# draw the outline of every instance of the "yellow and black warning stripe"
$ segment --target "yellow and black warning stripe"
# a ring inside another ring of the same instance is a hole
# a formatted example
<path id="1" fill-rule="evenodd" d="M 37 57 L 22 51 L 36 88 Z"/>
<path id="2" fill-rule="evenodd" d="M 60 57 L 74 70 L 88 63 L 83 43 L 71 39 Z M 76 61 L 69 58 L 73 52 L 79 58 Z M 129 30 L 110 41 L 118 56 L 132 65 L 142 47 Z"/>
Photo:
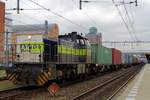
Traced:
<path id="1" fill-rule="evenodd" d="M 14 75 L 13 73 L 9 79 L 10 81 L 14 79 L 16 76 L 15 72 Z"/>
<path id="2" fill-rule="evenodd" d="M 40 87 L 42 85 L 41 81 L 37 79 L 36 81 Z"/>
<path id="3" fill-rule="evenodd" d="M 10 80 L 14 82 L 16 80 L 16 76 L 12 78 L 12 79 Z"/>
<path id="4" fill-rule="evenodd" d="M 43 73 L 39 75 L 36 81 L 37 81 L 38 85 L 44 85 L 48 80 L 49 79 L 49 75 L 45 72 L 43 72 Z"/>
<path id="5" fill-rule="evenodd" d="M 15 82 L 17 77 L 16 73 L 10 73 L 12 74 L 8 74 L 7 79 L 10 81 Z"/>
<path id="6" fill-rule="evenodd" d="M 45 72 L 43 72 L 43 73 L 47 80 L 49 79 L 49 74 Z"/>
<path id="7" fill-rule="evenodd" d="M 11 81 L 14 83 L 16 83 L 17 78 L 17 74 Z"/>
<path id="8" fill-rule="evenodd" d="M 47 77 L 44 77 L 46 76 L 42 74 L 41 77 L 45 82 L 49 80 L 48 79 Z"/>
<path id="9" fill-rule="evenodd" d="M 12 74 L 8 74 L 7 79 L 10 80 L 11 80 L 12 77 L 15 76 L 15 73 L 10 73 Z"/>
<path id="10" fill-rule="evenodd" d="M 45 81 L 41 78 L 43 77 L 39 76 L 38 79 L 41 83 L 43 86 L 45 83 Z"/>
<path id="11" fill-rule="evenodd" d="M 7 77 L 8 80 L 9 78 L 12 74 L 8 74 Z"/>

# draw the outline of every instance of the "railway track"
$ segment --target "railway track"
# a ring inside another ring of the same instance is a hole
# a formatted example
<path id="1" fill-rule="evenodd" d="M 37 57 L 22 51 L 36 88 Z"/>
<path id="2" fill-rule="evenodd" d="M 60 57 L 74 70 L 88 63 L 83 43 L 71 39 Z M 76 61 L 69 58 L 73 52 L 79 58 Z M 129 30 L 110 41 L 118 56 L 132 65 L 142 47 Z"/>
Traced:
<path id="1" fill-rule="evenodd" d="M 120 91 L 121 90 L 134 78 L 137 74 L 139 72 L 135 73 L 129 77 L 129 79 L 118 88 L 113 94 L 109 96 L 107 100 L 112 100 Z"/>
<path id="2" fill-rule="evenodd" d="M 69 85 L 61 88 L 55 96 L 56 97 L 51 96 L 48 92 L 41 92 L 37 94 L 37 98 L 36 96 L 31 100 L 36 100 L 40 98 L 42 99 L 40 100 L 76 100 L 75 97 L 76 97 L 86 92 L 87 91 L 92 90 L 90 89 L 95 88 L 95 86 L 101 85 L 110 80 L 111 80 L 116 77 L 119 77 L 119 75 L 124 74 L 128 75 L 131 70 L 134 72 L 136 72 L 134 71 L 139 69 L 135 69 L 132 67 L 129 68 L 120 70 L 109 73 L 106 74 L 101 76 L 101 75 L 92 79 L 81 82 L 74 84 Z M 106 97 L 106 92 L 107 93 L 111 90 L 105 89 L 100 88 L 101 92 L 105 91 L 105 93 L 103 96 L 105 97 L 105 99 L 97 98 L 99 99 L 94 98 L 94 99 L 89 98 L 84 99 L 83 97 L 89 96 L 89 94 L 80 98 L 77 98 L 77 100 L 83 100 L 81 99 L 86 100 L 105 100 L 109 97 L 107 95 Z M 107 85 L 110 85 L 108 84 L 104 86 L 101 87 L 110 87 Z M 120 80 L 120 78 L 124 78 L 120 76 L 121 77 L 117 79 Z M 110 84 L 112 83 L 113 83 L 115 82 L 110 82 Z M 91 97 L 97 97 L 95 96 L 91 95 L 93 96 Z M 125 83 L 125 78 L 124 81 Z M 119 83 L 114 83 L 117 84 Z M 104 90 L 109 90 L 107 91 Z M 109 95 L 110 97 L 110 92 Z M 118 86 L 120 86 L 119 84 Z M 98 88 L 97 90 L 99 90 Z M 114 88 L 113 90 L 115 90 Z M 140 67 L 139 68 L 140 70 Z M 114 91 L 113 92 L 114 94 Z"/>
<path id="3" fill-rule="evenodd" d="M 1 91 L 0 92 L 0 100 L 27 100 L 27 98 L 31 98 L 32 96 L 31 97 L 32 93 L 33 92 L 37 91 L 35 88 L 31 87 L 26 87 L 22 86 L 24 87 L 18 87 L 14 88 Z"/>
<path id="4" fill-rule="evenodd" d="M 134 78 L 135 75 L 139 72 L 140 68 L 137 67 L 137 68 L 131 70 L 121 74 L 120 75 L 113 78 L 104 82 L 104 83 L 98 85 L 78 95 L 72 98 L 71 100 L 110 100 L 124 87 L 130 80 Z M 119 87 L 115 85 L 116 84 L 119 82 L 122 82 L 120 81 L 124 81 Z M 114 90 L 109 88 L 111 88 L 112 87 L 118 87 L 118 88 Z M 111 90 L 114 92 L 109 91 Z M 97 91 L 97 95 L 96 93 Z M 114 83 L 114 86 L 113 84 Z"/>
<path id="5" fill-rule="evenodd" d="M 13 89 L 9 89 L 0 91 L 0 100 L 8 100 L 13 98 L 18 95 L 19 95 L 17 91 L 17 89 L 20 89 L 18 88 L 11 88 Z M 20 93 L 20 92 L 19 91 L 19 93 Z"/>
<path id="6" fill-rule="evenodd" d="M 3 81 L 8 79 L 5 77 L 0 77 L 0 81 Z"/>
<path id="7" fill-rule="evenodd" d="M 36 99 L 41 100 L 75 100 L 91 100 L 93 99 L 87 97 L 90 95 L 91 95 L 92 97 L 97 97 L 90 94 L 92 93 L 99 90 L 100 88 L 101 92 L 105 91 L 104 93 L 107 93 L 106 91 L 111 91 L 107 89 L 102 89 L 105 87 L 109 87 L 109 84 L 115 83 L 115 80 L 119 80 L 118 81 L 122 79 L 127 80 L 122 77 L 124 76 L 128 77 L 134 75 L 131 73 L 136 72 L 138 72 L 140 69 L 140 67 L 137 67 L 135 70 L 134 67 L 130 67 L 132 68 L 128 68 L 121 71 L 121 70 L 117 72 L 117 71 L 113 73 L 103 75 L 98 79 L 87 80 L 87 83 L 86 81 L 77 83 L 75 84 L 69 85 L 71 86 L 62 87 L 58 93 L 55 97 L 50 96 L 50 95 L 46 89 L 42 89 L 28 90 L 17 89 L 10 91 L 11 90 L 7 91 L 0 92 L 0 100 L 38 100 Z M 116 90 L 115 88 L 112 94 L 108 93 L 110 95 L 109 96 L 105 94 L 102 95 L 105 96 L 105 99 L 101 98 L 97 100 L 99 100 L 106 100 L 106 96 L 108 100 L 112 100 L 110 99 L 113 98 L 117 92 L 119 92 L 119 86 Z M 93 100 L 95 100 L 97 99 L 94 98 Z M 123 84 L 119 85 L 120 86 Z M 118 88 L 118 91 L 117 90 Z"/>

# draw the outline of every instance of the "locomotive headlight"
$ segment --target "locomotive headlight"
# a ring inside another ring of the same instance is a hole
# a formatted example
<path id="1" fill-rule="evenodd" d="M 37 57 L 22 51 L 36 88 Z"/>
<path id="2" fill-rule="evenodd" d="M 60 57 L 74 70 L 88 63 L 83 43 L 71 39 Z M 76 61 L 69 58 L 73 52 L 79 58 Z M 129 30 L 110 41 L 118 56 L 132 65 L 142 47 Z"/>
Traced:
<path id="1" fill-rule="evenodd" d="M 32 38 L 30 34 L 28 37 L 28 39 L 31 39 Z"/>
<path id="2" fill-rule="evenodd" d="M 17 55 L 17 58 L 21 57 L 19 56 L 21 55 Z"/>

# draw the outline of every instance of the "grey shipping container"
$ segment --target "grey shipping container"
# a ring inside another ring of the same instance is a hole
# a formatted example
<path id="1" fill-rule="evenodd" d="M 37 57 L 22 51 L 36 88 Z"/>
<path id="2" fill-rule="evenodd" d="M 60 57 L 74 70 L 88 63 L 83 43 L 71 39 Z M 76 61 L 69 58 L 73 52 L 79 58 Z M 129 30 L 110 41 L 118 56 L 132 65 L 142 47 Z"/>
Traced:
<path id="1" fill-rule="evenodd" d="M 131 54 L 127 53 L 122 53 L 122 63 L 125 64 L 131 64 L 133 60 L 133 56 Z"/>

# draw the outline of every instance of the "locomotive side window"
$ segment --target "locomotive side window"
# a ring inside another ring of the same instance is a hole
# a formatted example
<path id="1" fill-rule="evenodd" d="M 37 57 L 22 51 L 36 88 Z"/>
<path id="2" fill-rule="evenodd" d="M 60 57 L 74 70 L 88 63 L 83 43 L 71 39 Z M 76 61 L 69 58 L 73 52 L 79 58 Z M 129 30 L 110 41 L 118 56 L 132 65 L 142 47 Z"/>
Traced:
<path id="1" fill-rule="evenodd" d="M 77 40 L 77 44 L 79 44 L 80 43 L 78 38 Z"/>
<path id="2" fill-rule="evenodd" d="M 80 43 L 81 45 L 85 45 L 85 43 L 83 39 L 80 39 Z"/>
<path id="3" fill-rule="evenodd" d="M 86 39 L 83 39 L 84 43 L 85 46 L 86 44 Z"/>
<path id="4" fill-rule="evenodd" d="M 86 47 L 88 45 L 87 40 L 84 40 Z"/>
<path id="5" fill-rule="evenodd" d="M 89 46 L 90 46 L 90 44 L 88 40 L 85 40 L 86 45 Z"/>

